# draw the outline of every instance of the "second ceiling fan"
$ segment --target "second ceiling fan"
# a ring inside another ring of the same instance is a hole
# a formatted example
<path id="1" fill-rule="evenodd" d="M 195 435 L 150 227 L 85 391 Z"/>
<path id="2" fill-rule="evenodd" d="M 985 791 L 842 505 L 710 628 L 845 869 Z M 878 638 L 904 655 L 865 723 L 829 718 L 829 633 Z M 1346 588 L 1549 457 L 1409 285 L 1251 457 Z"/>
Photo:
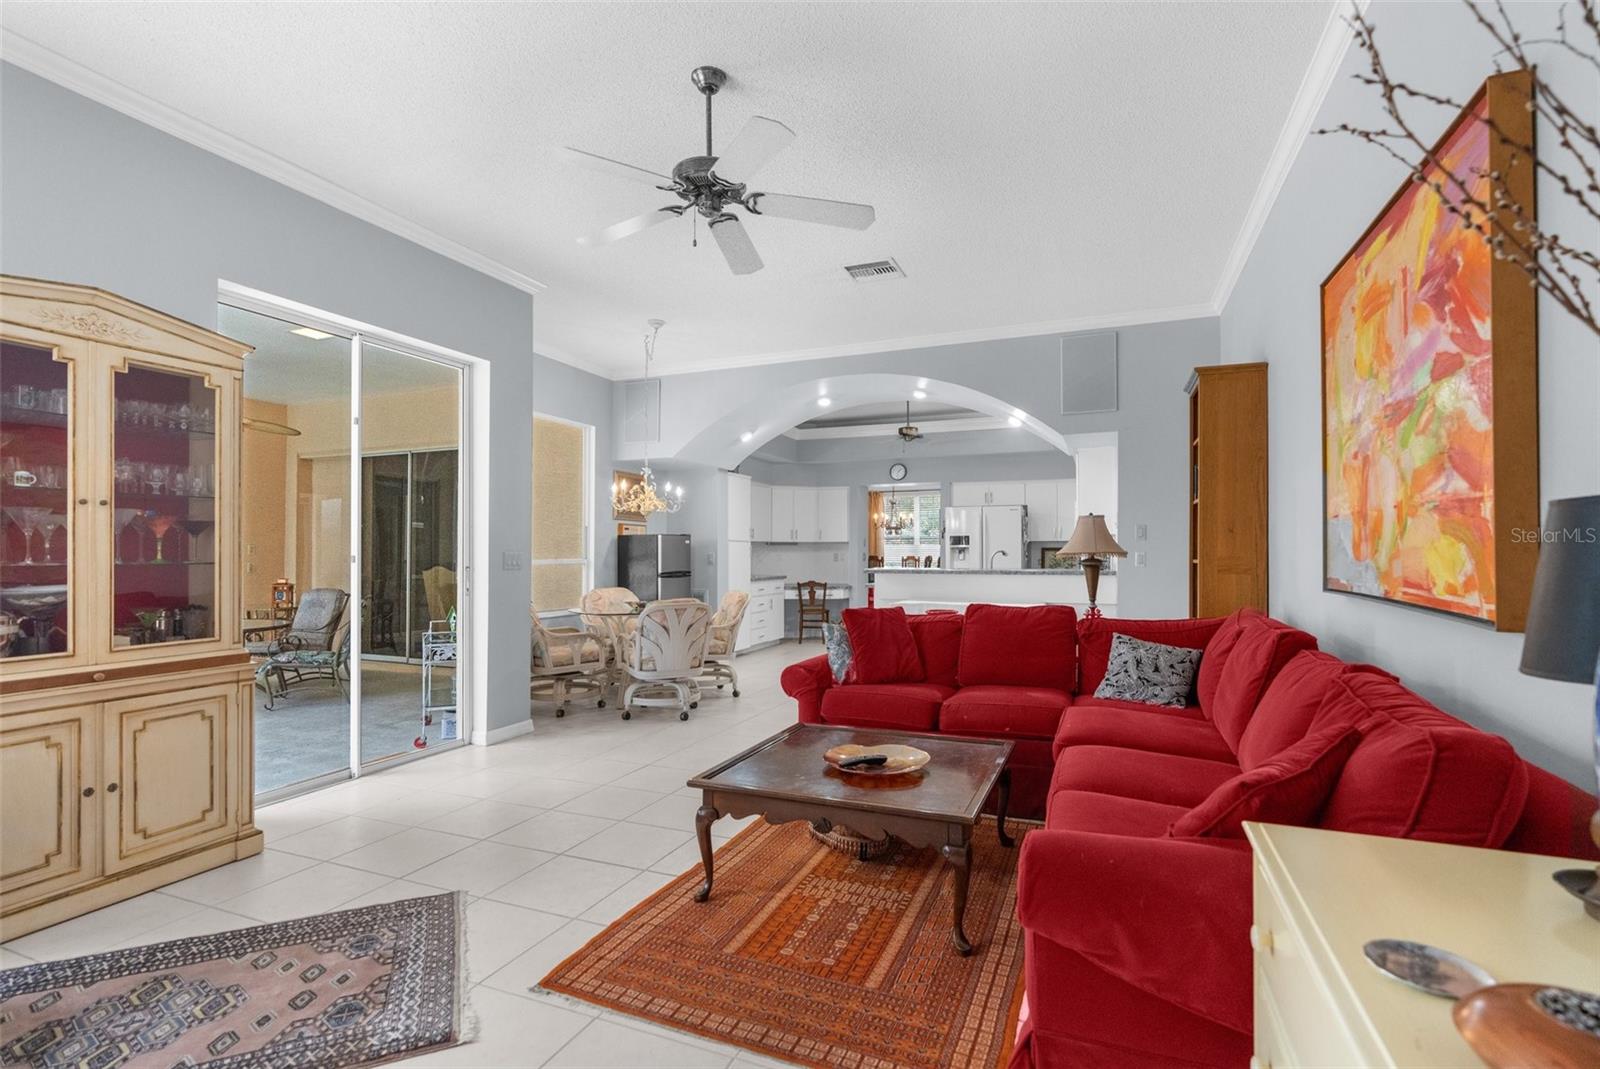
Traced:
<path id="1" fill-rule="evenodd" d="M 570 160 L 593 170 L 649 184 L 678 197 L 682 203 L 668 205 L 619 222 L 593 235 L 578 239 L 581 245 L 601 245 L 626 237 L 693 210 L 705 218 L 712 235 L 734 275 L 752 274 L 764 265 L 739 217 L 727 209 L 737 206 L 753 216 L 766 215 L 861 230 L 871 225 L 876 217 L 871 205 L 750 190 L 746 182 L 795 138 L 794 132 L 778 121 L 754 115 L 722 154 L 714 154 L 712 135 L 712 98 L 726 82 L 727 74 L 717 67 L 703 66 L 692 71 L 691 80 L 706 99 L 706 154 L 685 158 L 675 165 L 670 176 L 574 148 L 565 149 Z"/>

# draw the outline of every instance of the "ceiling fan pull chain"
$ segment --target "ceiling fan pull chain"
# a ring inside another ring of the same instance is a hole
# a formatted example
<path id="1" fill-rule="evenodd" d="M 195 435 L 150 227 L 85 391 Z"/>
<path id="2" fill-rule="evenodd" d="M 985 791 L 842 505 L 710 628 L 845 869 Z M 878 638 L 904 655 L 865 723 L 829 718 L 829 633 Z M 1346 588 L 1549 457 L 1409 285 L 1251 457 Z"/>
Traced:
<path id="1" fill-rule="evenodd" d="M 692 214 L 692 248 L 698 248 L 697 232 L 698 226 L 698 213 Z"/>

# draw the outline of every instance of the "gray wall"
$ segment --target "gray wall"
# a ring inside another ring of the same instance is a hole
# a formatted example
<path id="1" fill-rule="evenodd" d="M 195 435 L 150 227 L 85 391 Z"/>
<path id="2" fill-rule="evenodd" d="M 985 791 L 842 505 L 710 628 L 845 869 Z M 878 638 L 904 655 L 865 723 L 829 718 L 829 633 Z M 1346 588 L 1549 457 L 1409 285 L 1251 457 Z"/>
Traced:
<path id="1" fill-rule="evenodd" d="M 202 325 L 215 326 L 218 280 L 228 280 L 471 354 L 491 363 L 489 462 L 494 489 L 488 504 L 488 565 L 498 569 L 504 552 L 526 557 L 530 538 L 531 456 L 530 399 L 549 389 L 532 407 L 597 424 L 602 455 L 611 451 L 609 382 L 531 355 L 531 296 L 12 66 L 0 67 L 0 267 L 9 273 L 96 285 Z M 478 592 L 488 600 L 488 728 L 517 727 L 527 717 L 528 575 L 481 575 Z"/>
<path id="2" fill-rule="evenodd" d="M 1444 709 L 1509 738 L 1526 757 L 1591 788 L 1592 688 L 1525 677 L 1517 672 L 1523 638 L 1444 616 L 1322 591 L 1319 284 L 1405 177 L 1403 169 L 1372 147 L 1345 137 L 1311 136 L 1300 153 L 1222 317 L 1222 349 L 1226 359 L 1270 362 L 1270 588 L 1273 613 L 1317 634 L 1325 647 L 1344 657 L 1380 663 Z M 1540 306 L 1540 489 L 1545 500 L 1600 491 L 1600 344 L 1548 299 Z M 1369 13 L 1393 76 L 1430 91 L 1466 99 L 1494 68 L 1494 49 L 1460 4 L 1374 3 Z M 1353 48 L 1314 125 L 1321 128 L 1347 121 L 1381 124 L 1375 93 L 1348 77 L 1364 66 Z M 1571 102 L 1600 102 L 1600 76 L 1552 50 L 1545 50 L 1541 69 Z M 1596 227 L 1565 205 L 1558 189 L 1542 178 L 1537 193 L 1541 223 L 1570 238 L 1600 243 Z M 1557 4 L 1517 5 L 1513 14 L 1527 37 L 1538 37 L 1553 28 Z M 1426 136 L 1440 134 L 1452 115 L 1416 109 L 1429 120 Z M 1543 127 L 1537 133 L 1542 152 L 1556 153 L 1555 138 Z"/>
<path id="3" fill-rule="evenodd" d="M 657 456 L 671 457 L 709 429 L 736 426 L 741 417 L 758 424 L 775 400 L 819 380 L 869 374 L 921 376 L 979 391 L 1023 410 L 1063 435 L 1110 431 L 1119 432 L 1119 529 L 1148 524 L 1148 540 L 1126 548 L 1147 552 L 1147 566 L 1123 568 L 1119 585 L 1119 613 L 1139 617 L 1183 616 L 1187 610 L 1187 401 L 1183 389 L 1194 366 L 1217 362 L 1220 349 L 1219 320 L 1212 318 L 1142 325 L 1118 329 L 1120 409 L 1115 412 L 1068 416 L 1055 414 L 1059 381 L 1060 334 L 759 366 L 663 377 L 662 384 L 662 442 L 651 449 Z M 618 455 L 629 455 L 629 449 L 618 441 Z"/>

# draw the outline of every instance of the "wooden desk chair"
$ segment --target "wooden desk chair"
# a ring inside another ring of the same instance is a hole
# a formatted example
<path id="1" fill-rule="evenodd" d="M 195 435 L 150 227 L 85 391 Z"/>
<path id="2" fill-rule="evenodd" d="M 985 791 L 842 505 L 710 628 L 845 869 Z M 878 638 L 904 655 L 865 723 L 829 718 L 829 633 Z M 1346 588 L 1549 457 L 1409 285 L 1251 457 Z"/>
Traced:
<path id="1" fill-rule="evenodd" d="M 828 586 L 827 582 L 811 581 L 797 582 L 798 608 L 798 629 L 797 642 L 803 642 L 808 628 L 815 628 L 822 638 L 824 624 L 832 623 L 831 614 L 827 606 L 828 594 Z"/>

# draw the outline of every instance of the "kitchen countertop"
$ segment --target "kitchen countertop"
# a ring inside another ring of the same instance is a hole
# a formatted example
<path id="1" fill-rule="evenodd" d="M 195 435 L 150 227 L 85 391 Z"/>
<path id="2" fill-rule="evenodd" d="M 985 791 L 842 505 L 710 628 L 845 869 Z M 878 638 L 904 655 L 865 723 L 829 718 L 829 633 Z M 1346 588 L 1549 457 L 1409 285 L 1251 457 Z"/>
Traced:
<path id="1" fill-rule="evenodd" d="M 924 568 L 885 567 L 868 569 L 869 574 L 915 575 L 920 574 L 951 575 L 1011 575 L 1044 576 L 1056 575 L 1071 576 L 1083 576 L 1082 568 L 1067 568 L 1045 569 L 1036 568 L 1022 569 L 957 569 L 938 567 Z M 1103 570 L 1101 574 L 1104 579 L 1117 573 Z"/>
<path id="2" fill-rule="evenodd" d="M 769 574 L 767 575 L 753 575 L 750 577 L 752 582 L 774 581 L 781 580 L 786 580 L 787 576 L 780 574 Z"/>

